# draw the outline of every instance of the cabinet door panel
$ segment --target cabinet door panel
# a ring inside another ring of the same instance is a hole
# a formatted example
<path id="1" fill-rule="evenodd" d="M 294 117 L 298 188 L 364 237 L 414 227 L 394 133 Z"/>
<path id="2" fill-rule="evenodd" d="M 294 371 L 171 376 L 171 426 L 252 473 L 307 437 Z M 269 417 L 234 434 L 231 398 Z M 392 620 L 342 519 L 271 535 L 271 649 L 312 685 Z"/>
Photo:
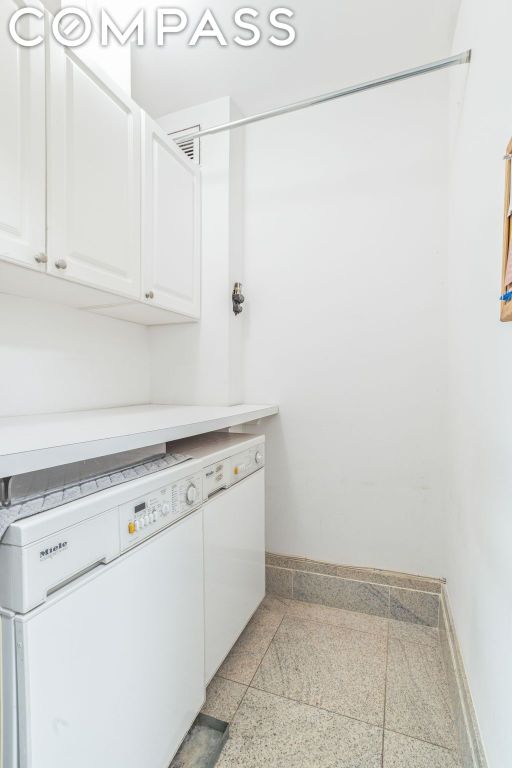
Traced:
<path id="1" fill-rule="evenodd" d="M 150 303 L 198 319 L 200 312 L 200 171 L 152 120 L 145 115 L 143 119 L 144 124 L 143 179 L 143 195 L 142 212 L 143 228 L 142 251 L 143 294 L 153 292 Z"/>
<path id="2" fill-rule="evenodd" d="M 54 274 L 123 295 L 140 297 L 140 108 L 114 84 L 99 76 L 74 55 L 66 52 L 56 44 L 50 44 L 48 135 L 48 270 Z"/>
<path id="3" fill-rule="evenodd" d="M 9 18 L 21 5 L 13 0 L 0 0 L 0 102 L 2 106 L 0 130 L 0 257 L 39 269 L 45 269 L 34 260 L 45 248 L 45 54 L 43 45 L 33 48 L 24 48 L 16 44 L 10 37 L 8 30 Z M 43 22 L 33 18 L 20 21 L 17 29 L 23 36 L 32 37 L 43 32 Z"/>

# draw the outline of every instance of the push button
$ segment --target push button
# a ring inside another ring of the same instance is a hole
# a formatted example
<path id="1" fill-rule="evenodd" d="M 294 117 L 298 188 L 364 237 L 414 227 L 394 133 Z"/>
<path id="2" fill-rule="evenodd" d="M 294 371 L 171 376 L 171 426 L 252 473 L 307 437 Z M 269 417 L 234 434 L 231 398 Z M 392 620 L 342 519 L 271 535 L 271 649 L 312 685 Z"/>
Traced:
<path id="1" fill-rule="evenodd" d="M 136 531 L 136 524 L 132 521 L 130 521 L 128 525 L 128 531 L 130 535 L 135 533 Z"/>

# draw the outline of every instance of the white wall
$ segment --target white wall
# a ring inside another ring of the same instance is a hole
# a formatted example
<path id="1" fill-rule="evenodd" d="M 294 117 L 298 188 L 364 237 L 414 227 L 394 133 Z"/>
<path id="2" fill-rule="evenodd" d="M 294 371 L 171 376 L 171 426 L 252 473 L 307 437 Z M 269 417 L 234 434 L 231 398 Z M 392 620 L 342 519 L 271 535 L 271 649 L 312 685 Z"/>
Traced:
<path id="1" fill-rule="evenodd" d="M 450 260 L 450 301 L 452 326 L 450 411 L 453 419 L 452 456 L 448 525 L 442 532 L 448 536 L 447 567 L 448 586 L 454 617 L 489 761 L 490 768 L 503 768 L 512 764 L 512 662 L 511 658 L 512 632 L 512 500 L 512 411 L 509 404 L 512 390 L 512 324 L 499 324 L 499 299 L 503 221 L 504 150 L 512 134 L 512 101 L 510 94 L 512 56 L 509 0 L 495 0 L 491 3 L 463 0 L 454 49 L 473 48 L 473 56 L 465 87 L 464 100 L 454 122 L 454 147 Z M 459 97 L 463 84 L 454 82 Z"/>
<path id="2" fill-rule="evenodd" d="M 2 362 L 0 381 L 0 416 L 87 409 L 149 402 L 150 393 L 147 328 L 52 304 L 0 294 L 0 358 Z"/>
<path id="3" fill-rule="evenodd" d="M 446 312 L 447 106 L 448 75 L 440 73 L 247 128 L 246 240 L 245 267 L 247 302 L 245 400 L 279 402 L 282 414 L 267 427 L 269 441 L 267 546 L 270 551 L 306 556 L 339 563 L 381 567 L 438 576 L 446 572 L 439 545 L 443 520 L 445 422 Z"/>
<path id="4" fill-rule="evenodd" d="M 152 400 L 159 403 L 230 405 L 242 402 L 242 332 L 244 317 L 234 318 L 231 306 L 231 293 L 234 280 L 242 280 L 243 217 L 243 132 L 219 134 L 201 142 L 202 200 L 202 257 L 201 322 L 197 323 L 152 328 L 149 333 L 152 365 Z M 223 98 L 161 118 L 160 122 L 166 131 L 171 132 L 198 125 L 204 128 L 237 119 L 240 115 L 229 98 Z"/>
<path id="5" fill-rule="evenodd" d="M 282 416 L 269 424 L 268 547 L 272 550 L 341 562 L 393 568 L 442 576 L 447 568 L 441 545 L 446 489 L 446 400 L 447 337 L 446 262 L 448 190 L 448 74 L 444 72 L 247 128 L 244 291 L 249 300 L 234 329 L 244 328 L 243 346 L 238 339 L 232 349 L 243 349 L 244 401 L 278 401 Z M 268 51 L 266 42 L 249 50 L 207 44 L 190 50 L 179 37 L 165 48 L 144 47 L 134 51 L 134 95 L 153 115 L 203 102 L 208 96 L 228 93 L 249 113 L 448 55 L 459 0 L 409 0 L 328 2 L 322 14 L 307 0 L 295 4 L 298 40 L 288 51 Z M 201 325 L 150 331 L 154 400 L 169 402 L 233 402 L 229 381 L 231 363 L 242 356 L 226 349 L 224 306 L 230 285 L 222 272 L 227 260 L 220 241 L 225 237 L 226 176 L 214 171 L 207 186 L 206 236 L 203 251 L 203 312 Z M 203 140 L 204 157 L 214 157 L 226 135 Z M 202 124 L 222 122 L 208 115 Z M 213 3 L 224 19 L 226 7 Z"/>
<path id="6" fill-rule="evenodd" d="M 268 22 L 269 11 L 279 5 L 273 0 L 260 0 L 254 6 L 259 13 L 257 22 L 263 34 L 258 44 L 248 48 L 232 43 L 237 30 L 233 22 L 234 9 L 242 6 L 222 0 L 188 0 L 183 6 L 189 18 L 189 26 L 180 33 L 171 35 L 164 46 L 148 45 L 133 48 L 133 85 L 140 102 L 149 113 L 157 116 L 229 95 L 244 113 L 252 114 L 404 69 L 446 56 L 450 46 L 460 0 L 320 0 L 295 0 L 287 5 L 293 10 L 297 37 L 290 47 L 277 47 L 268 43 L 268 37 L 273 31 Z M 200 41 L 196 46 L 186 45 L 204 10 L 206 4 L 211 9 L 228 39 L 228 46 L 221 46 L 213 39 Z M 146 0 L 147 20 L 154 18 L 154 9 L 161 4 L 160 0 Z M 137 8 L 137 0 L 117 0 L 130 8 Z M 116 0 L 106 0 L 108 6 Z"/>

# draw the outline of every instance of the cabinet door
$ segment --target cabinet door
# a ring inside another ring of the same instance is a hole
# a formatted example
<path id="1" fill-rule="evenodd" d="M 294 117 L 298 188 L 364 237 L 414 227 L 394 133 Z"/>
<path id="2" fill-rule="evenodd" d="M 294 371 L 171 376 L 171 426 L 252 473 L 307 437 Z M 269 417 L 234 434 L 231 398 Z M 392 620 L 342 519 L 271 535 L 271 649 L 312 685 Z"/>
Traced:
<path id="1" fill-rule="evenodd" d="M 11 38 L 8 31 L 8 23 L 11 16 L 23 4 L 10 0 L 0 0 L 0 103 L 2 107 L 0 123 L 0 258 L 20 263 L 39 269 L 44 269 L 40 256 L 45 250 L 45 55 L 43 45 L 33 48 L 24 48 L 16 44 Z M 20 34 L 27 37 L 34 37 L 43 32 L 43 21 L 27 17 L 17 25 Z"/>
<path id="2" fill-rule="evenodd" d="M 210 500 L 204 507 L 205 626 L 205 681 L 209 682 L 226 656 L 265 595 L 265 534 L 264 470 L 262 469 Z"/>
<path id="3" fill-rule="evenodd" d="M 154 121 L 144 114 L 143 119 L 143 133 L 142 262 L 142 298 L 155 305 L 197 319 L 200 314 L 200 172 L 198 166 L 187 157 Z"/>
<path id="4" fill-rule="evenodd" d="M 49 50 L 48 97 L 48 272 L 117 294 L 139 298 L 140 289 L 140 109 L 118 86 L 89 68 L 83 61 L 51 40 Z"/>

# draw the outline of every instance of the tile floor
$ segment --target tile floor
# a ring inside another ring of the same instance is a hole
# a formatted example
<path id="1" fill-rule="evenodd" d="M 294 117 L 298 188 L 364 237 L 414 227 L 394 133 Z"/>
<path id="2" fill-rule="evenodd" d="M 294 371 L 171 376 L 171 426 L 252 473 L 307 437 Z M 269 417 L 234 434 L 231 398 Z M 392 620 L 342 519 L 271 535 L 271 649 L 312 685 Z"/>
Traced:
<path id="1" fill-rule="evenodd" d="M 400 768 L 459 768 L 447 683 L 442 662 L 437 629 L 268 595 L 237 642 L 208 689 L 204 712 L 230 723 L 230 737 L 217 764 L 218 768 Z"/>

